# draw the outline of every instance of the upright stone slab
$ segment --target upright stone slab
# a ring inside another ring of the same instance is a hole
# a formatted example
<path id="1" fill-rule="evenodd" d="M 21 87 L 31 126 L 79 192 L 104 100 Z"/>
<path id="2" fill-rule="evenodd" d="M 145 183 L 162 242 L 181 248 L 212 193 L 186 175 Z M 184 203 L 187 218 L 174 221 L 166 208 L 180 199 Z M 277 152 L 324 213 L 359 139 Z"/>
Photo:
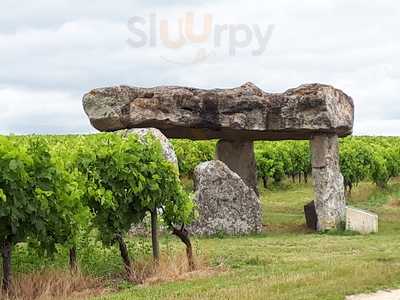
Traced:
<path id="1" fill-rule="evenodd" d="M 233 141 L 221 140 L 217 143 L 216 152 L 216 159 L 224 162 L 231 170 L 239 175 L 248 186 L 254 190 L 258 196 L 257 182 L 256 167 L 256 161 L 255 159 L 253 141 Z"/>
<path id="2" fill-rule="evenodd" d="M 351 207 L 346 207 L 346 230 L 350 230 L 358 232 L 364 234 L 374 233 L 378 232 L 378 215 L 374 213 L 359 209 Z"/>
<path id="3" fill-rule="evenodd" d="M 321 231 L 336 228 L 344 223 L 345 219 L 345 197 L 343 177 L 340 172 L 339 161 L 339 155 L 338 136 L 325 134 L 314 136 L 311 140 L 312 164 L 312 174 L 314 178 L 315 202 L 315 207 L 318 219 L 317 226 L 317 230 Z"/>
<path id="4" fill-rule="evenodd" d="M 173 147 L 171 143 L 166 136 L 162 134 L 161 131 L 155 128 L 133 128 L 135 129 L 124 130 L 120 130 L 120 131 L 123 135 L 134 134 L 138 135 L 141 140 L 144 140 L 144 137 L 149 134 L 151 135 L 160 142 L 165 159 L 169 161 L 175 165 L 178 169 L 178 160 L 175 152 Z"/>
<path id="5" fill-rule="evenodd" d="M 313 230 L 317 230 L 318 218 L 316 213 L 314 201 L 312 201 L 310 202 L 304 206 L 305 220 L 306 218 L 306 224 L 308 228 Z"/>
<path id="6" fill-rule="evenodd" d="M 165 159 L 175 165 L 177 172 L 179 172 L 178 160 L 176 154 L 172 145 L 168 139 L 161 132 L 161 131 L 155 128 L 133 128 L 135 129 L 120 130 L 116 132 L 120 134 L 125 137 L 131 134 L 136 134 L 141 142 L 145 142 L 146 141 L 145 137 L 150 134 L 157 140 L 160 142 Z M 143 222 L 138 224 L 133 224 L 130 230 L 129 229 L 129 234 L 136 236 L 151 236 L 150 220 L 146 218 Z"/>
<path id="7" fill-rule="evenodd" d="M 195 192 L 195 200 L 199 214 L 198 218 L 188 229 L 193 233 L 203 235 L 212 235 L 222 233 L 235 235 L 240 234 L 258 233 L 262 231 L 261 214 L 261 205 L 259 200 L 252 188 L 248 187 L 240 177 L 240 176 L 227 167 L 224 163 L 218 160 L 215 160 L 202 163 L 196 167 L 194 174 Z"/>

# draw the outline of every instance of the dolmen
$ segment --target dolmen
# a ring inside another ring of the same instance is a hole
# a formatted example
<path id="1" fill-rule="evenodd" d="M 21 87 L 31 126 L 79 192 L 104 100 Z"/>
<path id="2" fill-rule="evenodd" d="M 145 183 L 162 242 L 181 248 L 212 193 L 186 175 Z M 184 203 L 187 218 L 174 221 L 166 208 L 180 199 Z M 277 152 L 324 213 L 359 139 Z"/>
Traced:
<path id="1" fill-rule="evenodd" d="M 254 202 L 258 195 L 256 169 L 253 142 L 257 140 L 310 140 L 315 194 L 314 204 L 317 217 L 316 228 L 320 231 L 336 228 L 345 222 L 345 211 L 346 207 L 343 180 L 339 166 L 338 138 L 352 134 L 354 118 L 354 105 L 351 98 L 340 90 L 328 85 L 318 84 L 305 84 L 282 93 L 267 93 L 250 82 L 239 87 L 228 89 L 202 89 L 174 86 L 166 86 L 147 88 L 120 86 L 94 89 L 83 96 L 84 109 L 94 127 L 101 131 L 113 131 L 136 128 L 157 128 L 168 138 L 183 138 L 195 140 L 217 139 L 216 160 L 224 163 L 250 189 L 237 191 L 231 188 L 233 207 L 237 206 L 236 201 L 254 201 L 251 205 L 243 205 L 243 209 L 254 211 L 251 222 L 238 218 L 238 223 L 246 222 L 237 230 L 231 228 L 232 219 L 225 228 L 222 221 L 215 222 L 216 226 L 220 226 L 230 232 L 260 231 L 260 212 L 255 212 L 260 205 Z M 214 207 L 211 214 L 219 219 L 218 208 L 230 200 L 226 190 L 220 198 L 216 195 L 210 195 L 209 191 L 218 180 L 205 179 L 201 170 L 210 170 L 218 168 L 224 175 L 228 172 L 220 163 L 209 162 L 196 172 L 195 182 L 209 182 L 205 184 L 198 184 L 199 188 L 196 192 L 199 207 Z M 200 211 L 200 221 L 203 216 L 207 233 L 217 229 L 210 230 L 210 219 Z M 219 204 L 218 205 L 199 203 L 203 198 Z M 235 213 L 230 213 L 230 219 L 235 218 Z"/>

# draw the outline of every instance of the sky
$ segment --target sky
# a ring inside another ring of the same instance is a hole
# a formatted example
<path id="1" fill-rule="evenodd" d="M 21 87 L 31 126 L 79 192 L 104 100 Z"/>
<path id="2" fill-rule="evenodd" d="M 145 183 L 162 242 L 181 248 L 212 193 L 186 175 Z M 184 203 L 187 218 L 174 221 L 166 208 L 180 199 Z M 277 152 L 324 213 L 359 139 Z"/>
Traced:
<path id="1" fill-rule="evenodd" d="M 224 88 L 235 87 L 250 81 L 268 92 L 281 92 L 305 83 L 323 83 L 332 85 L 342 90 L 353 98 L 355 105 L 354 135 L 400 135 L 400 2 L 395 0 L 307 0 L 253 1 L 203 0 L 169 1 L 155 0 L 143 1 L 121 0 L 110 1 L 46 0 L 0 0 L 0 134 L 69 134 L 94 132 L 82 108 L 82 95 L 94 88 L 117 85 L 128 85 L 148 87 L 162 85 L 180 85 L 204 88 Z"/>

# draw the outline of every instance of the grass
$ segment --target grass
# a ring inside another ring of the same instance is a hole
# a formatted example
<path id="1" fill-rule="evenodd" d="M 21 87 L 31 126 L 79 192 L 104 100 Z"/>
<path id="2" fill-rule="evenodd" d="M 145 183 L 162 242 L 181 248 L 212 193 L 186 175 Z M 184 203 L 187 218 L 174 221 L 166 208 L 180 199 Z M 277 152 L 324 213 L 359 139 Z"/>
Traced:
<path id="1" fill-rule="evenodd" d="M 67 265 L 67 249 L 63 250 L 56 257 L 43 260 L 40 254 L 22 244 L 15 250 L 14 267 L 18 277 L 30 282 L 37 281 L 48 290 L 47 295 L 58 286 L 65 287 L 67 293 L 59 293 L 57 297 L 36 299 L 78 299 L 109 300 L 142 299 L 259 299 L 322 300 L 344 299 L 345 295 L 382 289 L 400 287 L 400 180 L 396 180 L 386 191 L 379 190 L 372 183 L 361 183 L 348 199 L 348 204 L 376 212 L 379 216 L 379 233 L 365 236 L 346 232 L 337 232 L 326 234 L 310 232 L 305 226 L 303 206 L 313 198 L 313 190 L 310 184 L 284 184 L 271 190 L 265 190 L 260 187 L 265 231 L 263 235 L 234 237 L 222 236 L 208 238 L 194 239 L 194 246 L 199 260 L 199 270 L 191 273 L 186 272 L 184 250 L 181 243 L 169 235 L 161 236 L 161 248 L 164 258 L 158 269 L 153 269 L 149 264 L 151 257 L 150 240 L 145 238 L 135 238 L 128 241 L 131 256 L 137 258 L 135 265 L 143 274 L 144 284 L 136 286 L 126 283 L 123 279 L 123 271 L 117 247 L 104 248 L 92 238 L 84 242 L 85 246 L 79 249 L 80 264 L 84 283 L 74 282 L 67 274 L 63 275 L 65 281 L 57 281 L 51 286 L 52 278 L 46 278 L 48 270 L 59 270 Z M 78 286 L 78 293 L 68 290 L 74 284 Z"/>
<path id="2" fill-rule="evenodd" d="M 96 278 L 77 273 L 73 274 L 64 270 L 38 270 L 23 274 L 17 274 L 13 280 L 14 292 L 13 297 L 10 299 L 0 293 L 0 299 L 7 299 L 12 300 L 16 299 L 21 300 L 25 300 L 38 299 L 42 300 L 65 299 L 73 297 L 77 299 L 87 298 L 106 292 L 103 282 Z"/>
<path id="3" fill-rule="evenodd" d="M 301 300 L 322 299 L 330 300 L 341 299 L 350 294 L 373 291 L 384 288 L 400 287 L 400 221 L 400 182 L 394 182 L 387 191 L 378 190 L 375 186 L 369 183 L 361 183 L 348 199 L 348 204 L 376 212 L 380 216 L 379 233 L 366 236 L 342 233 L 334 234 L 311 233 L 304 225 L 303 205 L 309 202 L 313 197 L 312 187 L 308 185 L 287 185 L 271 191 L 262 190 L 262 199 L 264 214 L 265 234 L 258 236 L 228 237 L 197 240 L 197 246 L 209 259 L 212 266 L 223 266 L 225 271 L 202 278 L 195 278 L 146 286 L 131 287 L 118 293 L 95 298 L 99 300 L 146 299 L 281 299 Z"/>

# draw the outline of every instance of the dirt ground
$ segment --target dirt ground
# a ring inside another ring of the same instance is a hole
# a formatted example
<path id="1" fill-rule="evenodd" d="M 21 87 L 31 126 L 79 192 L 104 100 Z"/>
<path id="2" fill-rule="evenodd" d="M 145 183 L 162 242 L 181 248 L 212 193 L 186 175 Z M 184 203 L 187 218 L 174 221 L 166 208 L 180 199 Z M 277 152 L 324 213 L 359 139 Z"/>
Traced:
<path id="1" fill-rule="evenodd" d="M 346 300 L 400 300 L 400 289 L 398 290 L 384 291 L 380 291 L 376 293 L 370 294 L 363 294 L 348 296 L 347 295 Z"/>

